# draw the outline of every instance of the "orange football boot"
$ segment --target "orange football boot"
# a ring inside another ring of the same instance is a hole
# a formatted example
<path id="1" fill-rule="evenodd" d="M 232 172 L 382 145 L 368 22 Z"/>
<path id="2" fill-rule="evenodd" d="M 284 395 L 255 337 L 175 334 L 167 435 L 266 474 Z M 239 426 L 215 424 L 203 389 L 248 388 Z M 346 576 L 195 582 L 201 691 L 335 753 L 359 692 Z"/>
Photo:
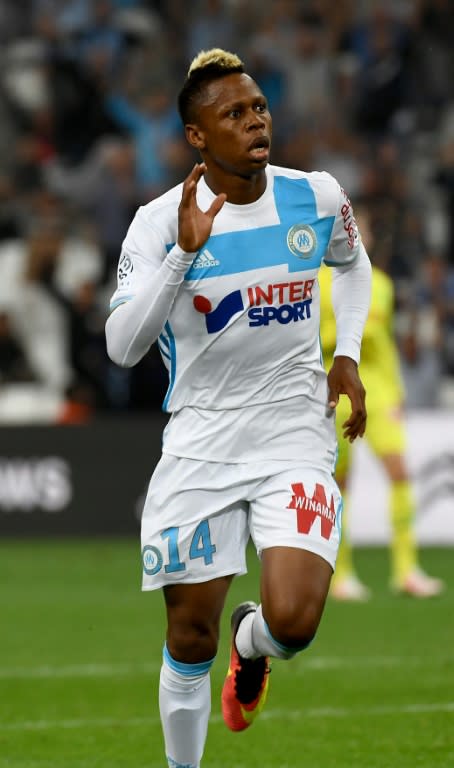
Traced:
<path id="1" fill-rule="evenodd" d="M 254 659 L 241 658 L 236 648 L 235 639 L 238 628 L 241 622 L 247 614 L 256 611 L 257 605 L 253 602 L 243 602 L 233 612 L 231 618 L 231 628 L 232 636 L 229 668 L 224 683 L 222 691 L 222 710 L 223 718 L 228 728 L 233 731 L 242 731 L 249 727 L 263 708 L 266 700 L 269 684 L 269 658 L 265 656 Z"/>

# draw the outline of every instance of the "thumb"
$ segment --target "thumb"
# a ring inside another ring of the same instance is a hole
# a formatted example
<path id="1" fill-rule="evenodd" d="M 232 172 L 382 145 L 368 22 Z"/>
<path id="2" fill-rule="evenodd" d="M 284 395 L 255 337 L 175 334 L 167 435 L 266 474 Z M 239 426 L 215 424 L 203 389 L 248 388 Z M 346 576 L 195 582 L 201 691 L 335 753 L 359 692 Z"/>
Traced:
<path id="1" fill-rule="evenodd" d="M 329 387 L 328 396 L 328 404 L 330 408 L 334 409 L 337 405 L 339 401 L 339 393 L 335 391 L 332 387 Z"/>
<path id="2" fill-rule="evenodd" d="M 212 220 L 217 215 L 223 206 L 228 196 L 224 193 L 220 193 L 215 199 L 206 213 Z"/>

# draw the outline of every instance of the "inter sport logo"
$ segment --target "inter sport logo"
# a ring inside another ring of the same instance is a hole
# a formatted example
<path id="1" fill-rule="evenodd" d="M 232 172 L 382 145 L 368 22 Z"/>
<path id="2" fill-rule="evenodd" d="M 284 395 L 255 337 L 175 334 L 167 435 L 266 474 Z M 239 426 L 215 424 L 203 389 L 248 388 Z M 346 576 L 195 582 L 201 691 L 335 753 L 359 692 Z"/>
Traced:
<path id="1" fill-rule="evenodd" d="M 195 309 L 199 312 L 205 315 L 206 325 L 208 333 L 215 333 L 223 329 L 234 315 L 243 311 L 244 306 L 240 290 L 236 290 L 223 298 L 219 303 L 217 307 L 213 310 L 210 300 L 203 296 L 199 295 L 195 296 L 193 301 Z"/>
<path id="2" fill-rule="evenodd" d="M 247 288 L 247 315 L 250 327 L 268 326 L 273 320 L 282 325 L 311 318 L 312 290 L 315 280 L 309 280 L 270 284 L 264 287 L 258 285 Z M 224 296 L 214 309 L 210 300 L 202 295 L 195 296 L 193 302 L 196 311 L 205 315 L 207 333 L 215 333 L 221 331 L 235 315 L 245 312 L 245 304 L 240 290 L 236 290 Z"/>

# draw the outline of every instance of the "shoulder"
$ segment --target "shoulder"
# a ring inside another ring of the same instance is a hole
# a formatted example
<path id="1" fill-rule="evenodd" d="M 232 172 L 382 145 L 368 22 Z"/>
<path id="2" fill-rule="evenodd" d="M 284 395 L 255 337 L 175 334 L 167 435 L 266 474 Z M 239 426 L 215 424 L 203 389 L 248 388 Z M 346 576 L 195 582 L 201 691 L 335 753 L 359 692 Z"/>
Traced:
<path id="1" fill-rule="evenodd" d="M 299 182 L 310 188 L 317 202 L 318 207 L 322 207 L 326 211 L 325 215 L 329 214 L 334 215 L 337 211 L 344 193 L 338 181 L 329 172 L 323 171 L 313 171 L 307 172 L 300 170 L 291 168 L 276 166 L 269 166 L 269 173 L 275 178 L 285 178 L 291 181 Z"/>
<path id="2" fill-rule="evenodd" d="M 335 178 L 327 171 L 306 171 L 299 169 L 282 166 L 272 165 L 267 166 L 270 174 L 274 176 L 283 176 L 292 179 L 305 179 L 311 184 L 331 185 L 339 188 L 339 184 Z"/>
<path id="3" fill-rule="evenodd" d="M 180 183 L 163 194 L 142 206 L 138 209 L 137 214 L 144 223 L 153 224 L 161 219 L 164 220 L 168 218 L 176 217 L 178 208 L 181 198 L 183 183 Z"/>
<path id="4" fill-rule="evenodd" d="M 160 236 L 164 243 L 168 244 L 173 242 L 176 236 L 178 216 L 178 208 L 181 198 L 182 188 L 183 184 L 181 183 L 163 194 L 138 208 L 133 221 L 134 230 L 151 231 Z"/>
<path id="5" fill-rule="evenodd" d="M 314 171 L 307 174 L 309 183 L 317 200 L 318 207 L 324 209 L 325 214 L 335 215 L 338 211 L 343 201 L 348 201 L 347 195 L 340 185 L 336 178 L 326 171 Z"/>

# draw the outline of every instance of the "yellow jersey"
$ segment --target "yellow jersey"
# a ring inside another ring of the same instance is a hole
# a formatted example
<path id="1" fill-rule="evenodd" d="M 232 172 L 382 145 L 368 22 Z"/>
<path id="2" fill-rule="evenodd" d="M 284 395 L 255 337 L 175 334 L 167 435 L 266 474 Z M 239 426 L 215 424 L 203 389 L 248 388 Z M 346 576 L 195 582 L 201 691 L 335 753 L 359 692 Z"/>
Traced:
<path id="1" fill-rule="evenodd" d="M 400 405 L 404 396 L 404 389 L 400 371 L 399 357 L 393 329 L 394 305 L 394 289 L 392 281 L 388 275 L 379 268 L 372 266 L 372 284 L 370 308 L 363 335 L 359 370 L 367 395 L 367 411 L 385 406 Z M 336 341 L 336 323 L 331 299 L 332 269 L 323 264 L 318 277 L 320 288 L 320 336 L 325 368 L 328 372 L 332 364 Z"/>

